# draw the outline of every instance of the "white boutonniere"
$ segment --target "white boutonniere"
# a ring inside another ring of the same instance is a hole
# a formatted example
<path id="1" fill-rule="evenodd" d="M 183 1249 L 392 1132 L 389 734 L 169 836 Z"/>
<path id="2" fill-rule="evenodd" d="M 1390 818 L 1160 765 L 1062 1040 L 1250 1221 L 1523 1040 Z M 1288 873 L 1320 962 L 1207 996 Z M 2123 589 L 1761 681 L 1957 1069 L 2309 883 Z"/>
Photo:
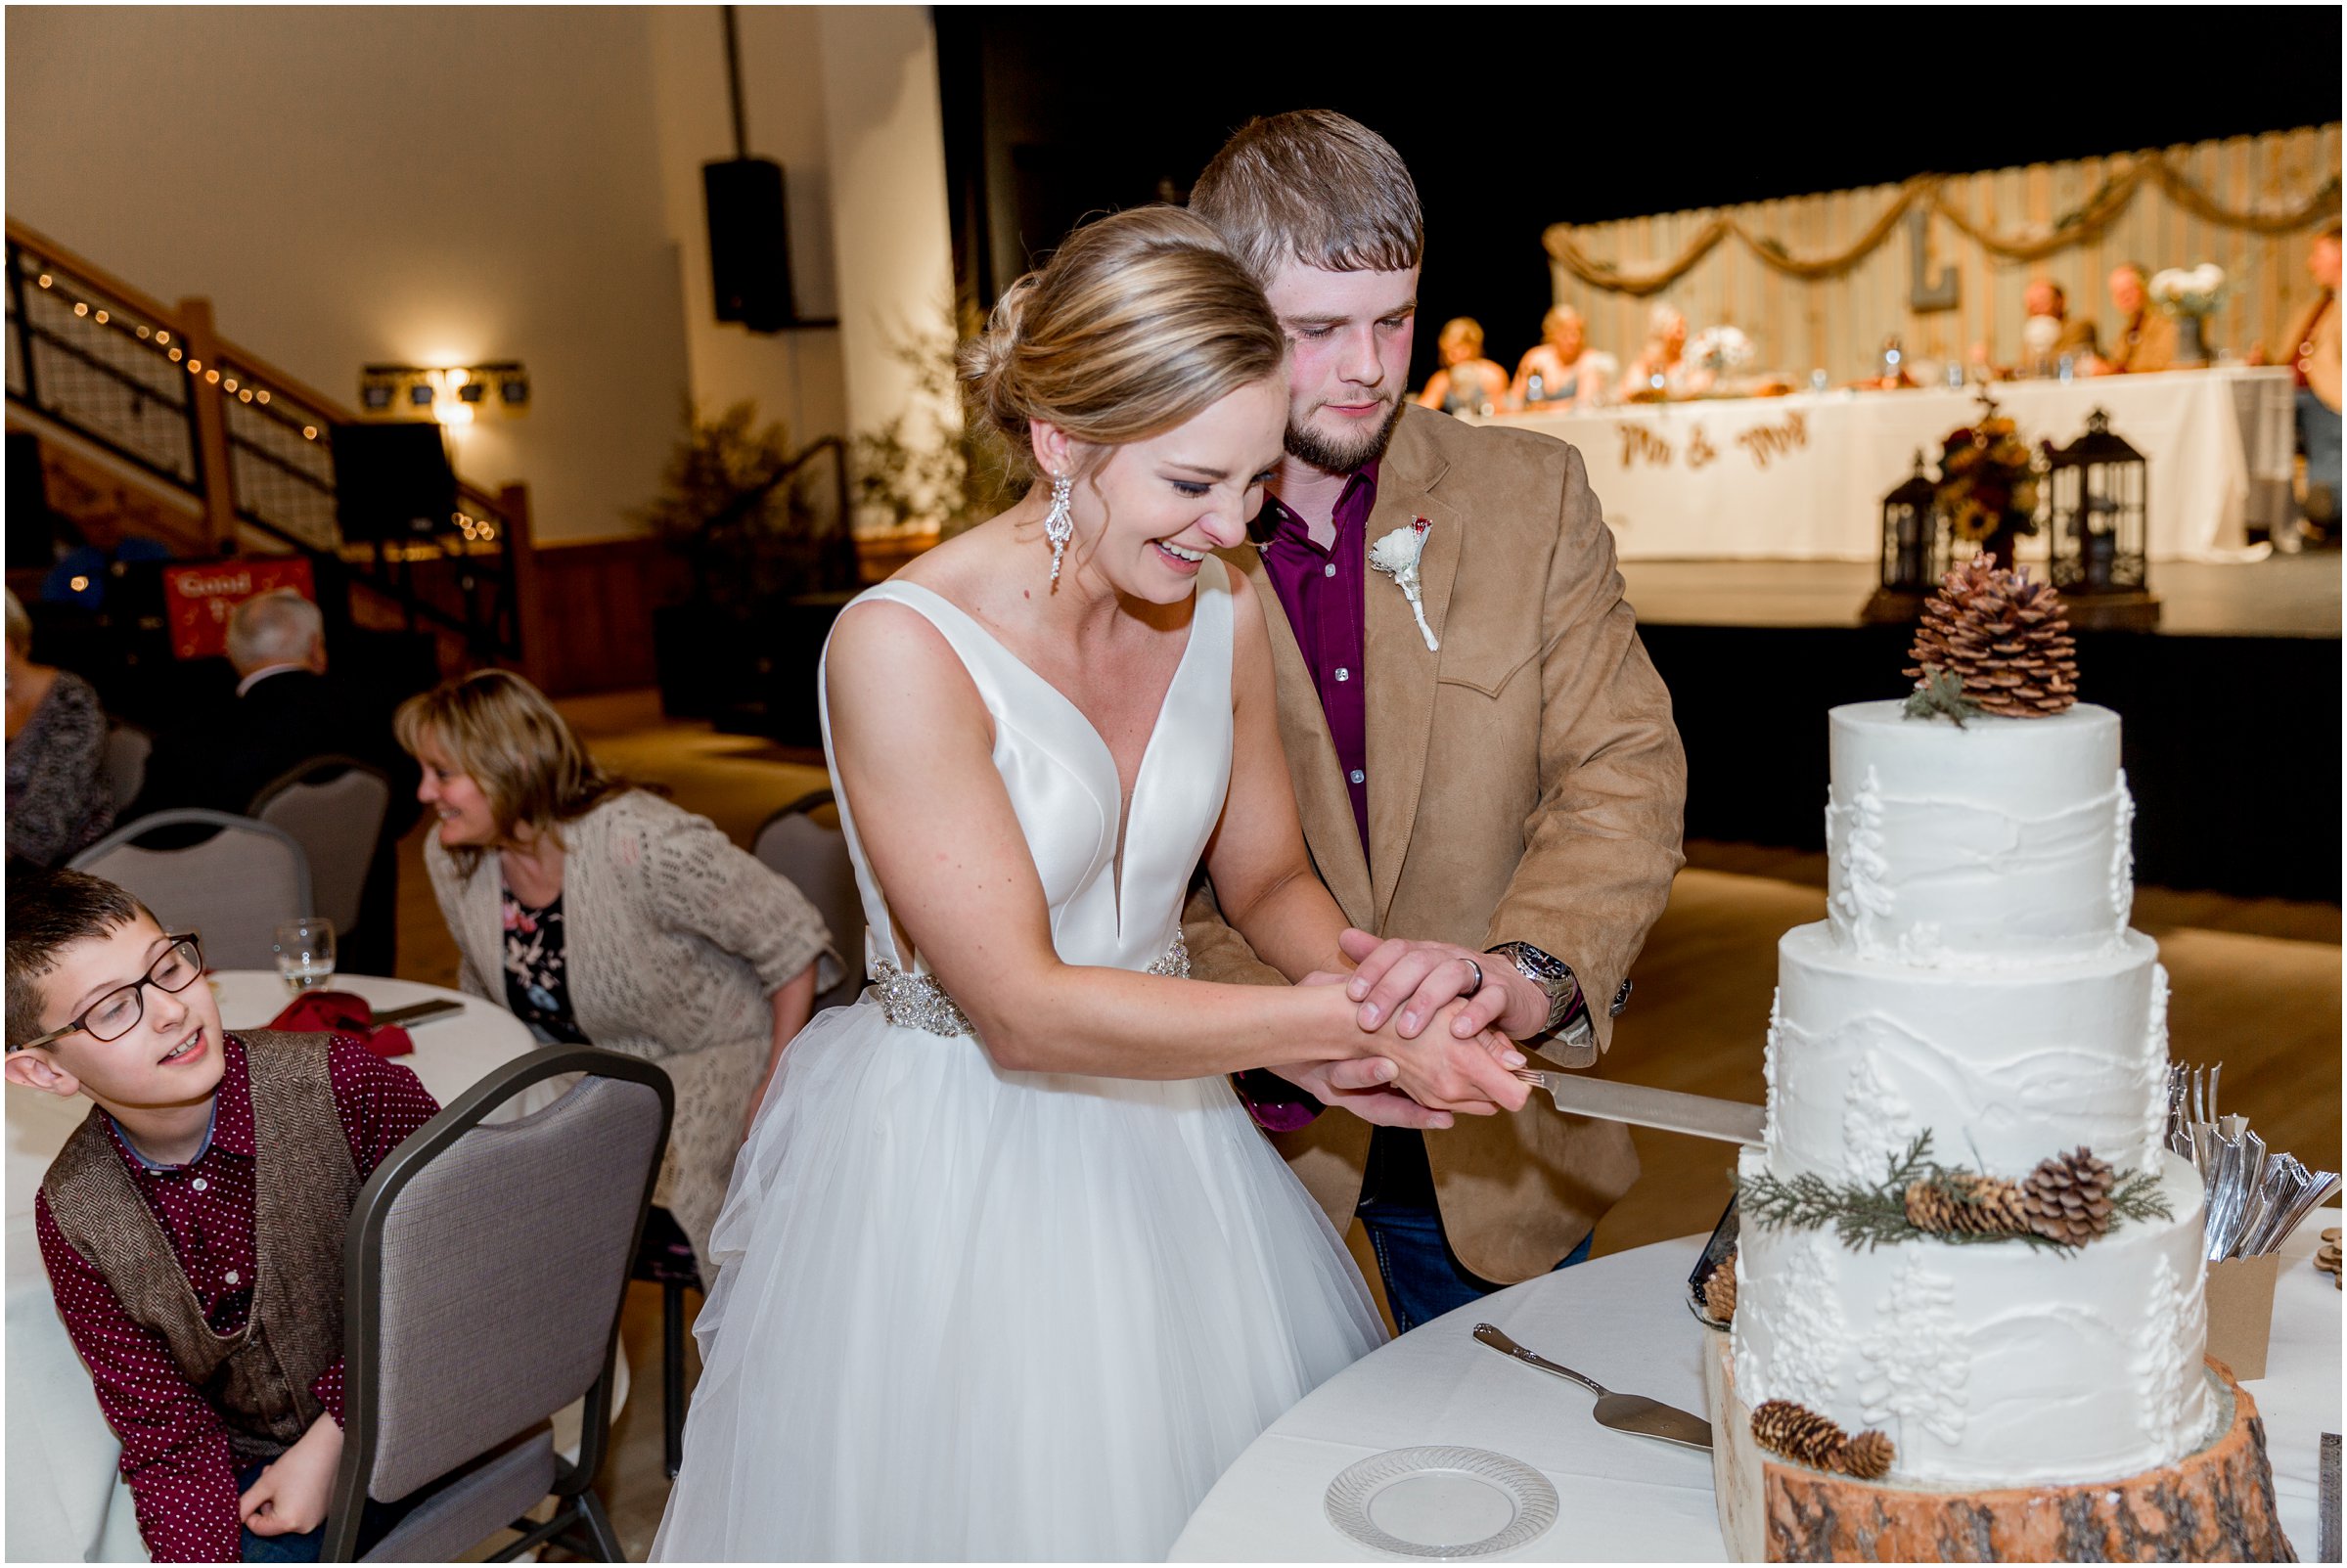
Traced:
<path id="1" fill-rule="evenodd" d="M 1431 521 L 1418 516 L 1409 526 L 1395 528 L 1373 543 L 1367 560 L 1373 569 L 1392 577 L 1405 596 L 1429 651 L 1438 650 L 1438 643 L 1423 614 L 1420 563 Z"/>

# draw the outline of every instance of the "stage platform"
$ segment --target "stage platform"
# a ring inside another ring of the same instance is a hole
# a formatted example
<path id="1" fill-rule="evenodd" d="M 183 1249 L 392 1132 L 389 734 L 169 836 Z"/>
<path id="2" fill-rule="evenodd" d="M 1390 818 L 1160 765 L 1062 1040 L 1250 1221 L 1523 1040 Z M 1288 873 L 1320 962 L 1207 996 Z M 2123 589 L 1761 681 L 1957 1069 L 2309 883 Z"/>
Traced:
<path id="1" fill-rule="evenodd" d="M 2164 608 L 2157 631 L 2079 633 L 2081 695 L 2124 716 L 2124 762 L 2137 804 L 2136 875 L 2145 885 L 2338 904 L 2341 894 L 2341 557 L 2326 551 L 2234 566 L 2156 563 L 2152 581 Z M 1630 561 L 1622 568 L 1647 649 L 1670 690 L 1689 759 L 1688 837 L 1822 850 L 1828 763 L 1825 713 L 1831 706 L 1902 694 L 1910 628 L 1862 625 L 1858 614 L 1874 583 L 1871 565 L 1839 562 Z"/>
<path id="2" fill-rule="evenodd" d="M 1818 561 L 1631 560 L 1620 566 L 1642 624 L 1777 627 L 1857 627 L 1861 608 L 1877 583 L 1877 569 L 1873 562 Z M 2159 562 L 2152 565 L 2153 589 L 2163 604 L 2155 635 L 2341 638 L 2342 632 L 2342 557 L 2324 550 L 2239 565 Z M 2042 576 L 2042 564 L 2023 563 Z"/>

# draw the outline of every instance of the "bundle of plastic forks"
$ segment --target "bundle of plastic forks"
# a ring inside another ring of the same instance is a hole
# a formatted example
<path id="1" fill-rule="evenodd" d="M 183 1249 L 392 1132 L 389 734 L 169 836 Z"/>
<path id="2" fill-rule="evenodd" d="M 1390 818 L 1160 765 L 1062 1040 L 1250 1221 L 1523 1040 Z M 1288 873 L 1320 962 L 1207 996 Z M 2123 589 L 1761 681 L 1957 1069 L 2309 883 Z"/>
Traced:
<path id="1" fill-rule="evenodd" d="M 2339 1174 L 2311 1170 L 2291 1154 L 2269 1155 L 2263 1140 L 2248 1128 L 2245 1116 L 2219 1114 L 2216 1098 L 2223 1063 L 2205 1068 L 2171 1062 L 2168 1083 L 2167 1148 L 2192 1161 L 2205 1187 L 2205 1256 L 2209 1262 L 2261 1255 L 2276 1250 L 2309 1213 L 2325 1202 L 2340 1187 Z"/>

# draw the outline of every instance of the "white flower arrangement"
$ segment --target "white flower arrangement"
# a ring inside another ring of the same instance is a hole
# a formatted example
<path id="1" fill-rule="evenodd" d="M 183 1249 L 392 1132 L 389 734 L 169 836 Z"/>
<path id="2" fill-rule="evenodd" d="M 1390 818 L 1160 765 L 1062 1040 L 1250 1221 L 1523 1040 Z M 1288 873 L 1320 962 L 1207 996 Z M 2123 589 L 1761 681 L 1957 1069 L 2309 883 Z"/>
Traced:
<path id="1" fill-rule="evenodd" d="M 1703 329 L 1690 339 L 1684 352 L 1687 363 L 1716 373 L 1738 372 L 1750 368 L 1757 360 L 1756 349 L 1746 335 L 1734 326 L 1718 325 Z"/>
<path id="2" fill-rule="evenodd" d="M 2216 311 L 2228 295 L 2228 280 L 2224 270 L 2212 263 L 2205 262 L 2191 269 L 2171 268 L 2162 270 L 2151 277 L 2147 286 L 2151 297 L 2165 313 L 2179 316 L 2207 317 Z"/>
<path id="3" fill-rule="evenodd" d="M 1367 563 L 1375 570 L 1391 576 L 1404 594 L 1429 651 L 1438 651 L 1438 642 L 1423 614 L 1420 563 L 1425 540 L 1431 526 L 1430 520 L 1420 516 L 1407 526 L 1395 528 L 1372 543 Z"/>

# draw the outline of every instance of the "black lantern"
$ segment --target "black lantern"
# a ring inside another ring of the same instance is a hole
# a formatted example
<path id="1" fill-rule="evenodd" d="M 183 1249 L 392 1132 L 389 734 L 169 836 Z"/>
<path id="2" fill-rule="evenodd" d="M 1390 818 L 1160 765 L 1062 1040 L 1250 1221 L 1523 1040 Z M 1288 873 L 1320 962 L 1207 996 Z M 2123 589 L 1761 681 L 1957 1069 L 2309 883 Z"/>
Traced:
<path id="1" fill-rule="evenodd" d="M 2049 456 L 2052 581 L 2067 597 L 2144 593 L 2147 588 L 2147 469 L 2144 457 L 2109 428 L 2108 415 L 2098 407 L 2090 413 L 2086 434 Z"/>
<path id="2" fill-rule="evenodd" d="M 1913 620 L 1951 565 L 1950 532 L 1937 500 L 1937 487 L 1928 474 L 1922 452 L 1916 452 L 1913 474 L 1882 499 L 1879 585 L 1862 615 L 1868 621 Z"/>

